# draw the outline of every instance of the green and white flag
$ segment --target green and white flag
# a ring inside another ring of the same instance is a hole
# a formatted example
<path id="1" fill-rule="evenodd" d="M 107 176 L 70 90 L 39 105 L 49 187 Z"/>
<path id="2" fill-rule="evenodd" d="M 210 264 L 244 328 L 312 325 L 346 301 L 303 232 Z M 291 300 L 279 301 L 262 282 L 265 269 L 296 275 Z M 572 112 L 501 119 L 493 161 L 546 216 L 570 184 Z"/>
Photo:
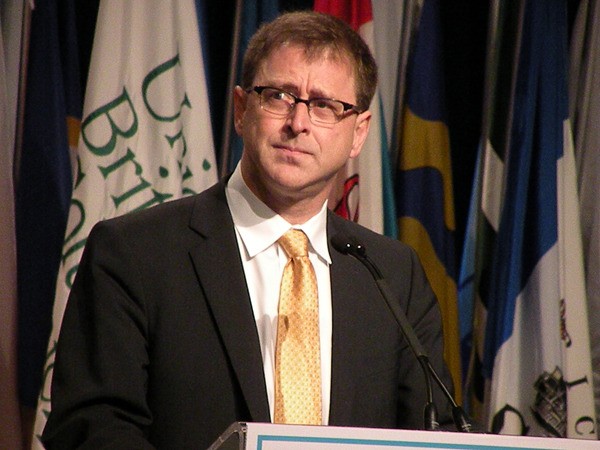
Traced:
<path id="1" fill-rule="evenodd" d="M 195 2 L 191 0 L 131 0 L 127 1 L 103 0 L 100 4 L 91 61 L 75 170 L 74 188 L 57 284 L 53 318 L 54 324 L 48 347 L 48 353 L 34 431 L 34 446 L 42 447 L 37 437 L 42 433 L 50 407 L 50 389 L 56 344 L 67 298 L 90 230 L 98 221 L 149 207 L 184 196 L 200 192 L 217 181 L 217 174 L 205 76 Z"/>

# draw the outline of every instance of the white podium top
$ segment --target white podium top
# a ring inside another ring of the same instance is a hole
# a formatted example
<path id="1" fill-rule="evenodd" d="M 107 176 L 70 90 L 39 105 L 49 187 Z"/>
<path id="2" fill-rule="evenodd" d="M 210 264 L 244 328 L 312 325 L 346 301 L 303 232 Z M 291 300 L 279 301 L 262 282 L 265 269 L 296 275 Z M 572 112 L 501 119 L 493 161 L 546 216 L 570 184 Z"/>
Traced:
<path id="1" fill-rule="evenodd" d="M 235 448 L 250 450 L 361 450 L 369 449 L 376 450 L 450 450 L 463 450 L 539 449 L 586 450 L 591 449 L 600 450 L 600 442 L 587 440 L 495 435 L 487 434 L 379 429 L 324 426 L 280 425 L 265 423 L 241 423 L 232 425 L 227 431 L 210 449 Z M 234 438 L 237 443 L 233 446 L 225 444 L 229 437 Z"/>

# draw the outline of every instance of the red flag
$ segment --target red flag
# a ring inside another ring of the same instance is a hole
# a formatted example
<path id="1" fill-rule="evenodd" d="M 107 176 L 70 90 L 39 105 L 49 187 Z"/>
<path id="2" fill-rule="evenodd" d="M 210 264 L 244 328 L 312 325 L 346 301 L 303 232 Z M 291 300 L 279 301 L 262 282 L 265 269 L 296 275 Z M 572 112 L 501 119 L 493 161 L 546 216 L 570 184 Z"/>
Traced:
<path id="1" fill-rule="evenodd" d="M 381 108 L 378 90 L 369 108 L 372 114 L 370 130 L 362 151 L 358 158 L 351 160 L 340 171 L 337 176 L 338 182 L 329 200 L 329 206 L 339 215 L 347 219 L 355 221 L 379 233 L 384 233 L 383 177 L 382 172 L 383 159 L 388 157 L 387 149 L 382 138 L 382 127 Z M 360 34 L 375 55 L 372 8 L 370 0 L 316 0 L 314 4 L 314 10 L 332 15 L 345 21 Z M 360 216 L 359 213 L 359 190 L 360 194 Z"/>

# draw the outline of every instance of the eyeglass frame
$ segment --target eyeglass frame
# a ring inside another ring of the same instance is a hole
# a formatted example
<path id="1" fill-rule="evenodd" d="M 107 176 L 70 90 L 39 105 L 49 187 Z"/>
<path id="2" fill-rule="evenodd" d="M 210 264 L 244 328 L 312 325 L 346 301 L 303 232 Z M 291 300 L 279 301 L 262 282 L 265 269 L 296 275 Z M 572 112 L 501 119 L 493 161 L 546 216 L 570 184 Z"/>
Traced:
<path id="1" fill-rule="evenodd" d="M 290 115 L 298 103 L 302 103 L 306 105 L 309 113 L 309 117 L 313 120 L 313 117 L 311 113 L 312 108 L 310 104 L 312 102 L 320 100 L 334 101 L 342 105 L 343 109 L 342 113 L 338 115 L 336 113 L 337 120 L 334 122 L 323 122 L 316 119 L 319 124 L 334 124 L 338 123 L 346 117 L 348 117 L 347 113 L 350 111 L 354 113 L 360 114 L 365 111 L 359 111 L 356 105 L 333 98 L 322 97 L 318 97 L 303 99 L 283 89 L 271 86 L 255 86 L 244 91 L 248 93 L 254 92 L 258 93 L 261 109 L 264 109 L 262 93 L 265 89 L 272 89 L 283 93 L 290 96 L 295 101 L 290 107 L 288 114 L 280 115 L 279 114 L 265 109 L 265 111 L 280 117 L 286 117 Z"/>

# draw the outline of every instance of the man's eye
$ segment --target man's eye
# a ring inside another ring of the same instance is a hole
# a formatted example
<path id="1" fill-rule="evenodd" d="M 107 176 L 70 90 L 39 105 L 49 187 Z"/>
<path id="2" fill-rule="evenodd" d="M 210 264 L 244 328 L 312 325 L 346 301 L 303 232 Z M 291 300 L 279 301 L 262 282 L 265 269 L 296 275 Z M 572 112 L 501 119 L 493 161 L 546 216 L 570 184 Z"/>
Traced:
<path id="1" fill-rule="evenodd" d="M 287 97 L 285 93 L 280 91 L 271 91 L 268 96 L 270 100 L 287 100 Z"/>
<path id="2" fill-rule="evenodd" d="M 313 108 L 318 109 L 326 109 L 335 110 L 335 107 L 331 102 L 326 99 L 313 99 L 311 103 Z"/>

